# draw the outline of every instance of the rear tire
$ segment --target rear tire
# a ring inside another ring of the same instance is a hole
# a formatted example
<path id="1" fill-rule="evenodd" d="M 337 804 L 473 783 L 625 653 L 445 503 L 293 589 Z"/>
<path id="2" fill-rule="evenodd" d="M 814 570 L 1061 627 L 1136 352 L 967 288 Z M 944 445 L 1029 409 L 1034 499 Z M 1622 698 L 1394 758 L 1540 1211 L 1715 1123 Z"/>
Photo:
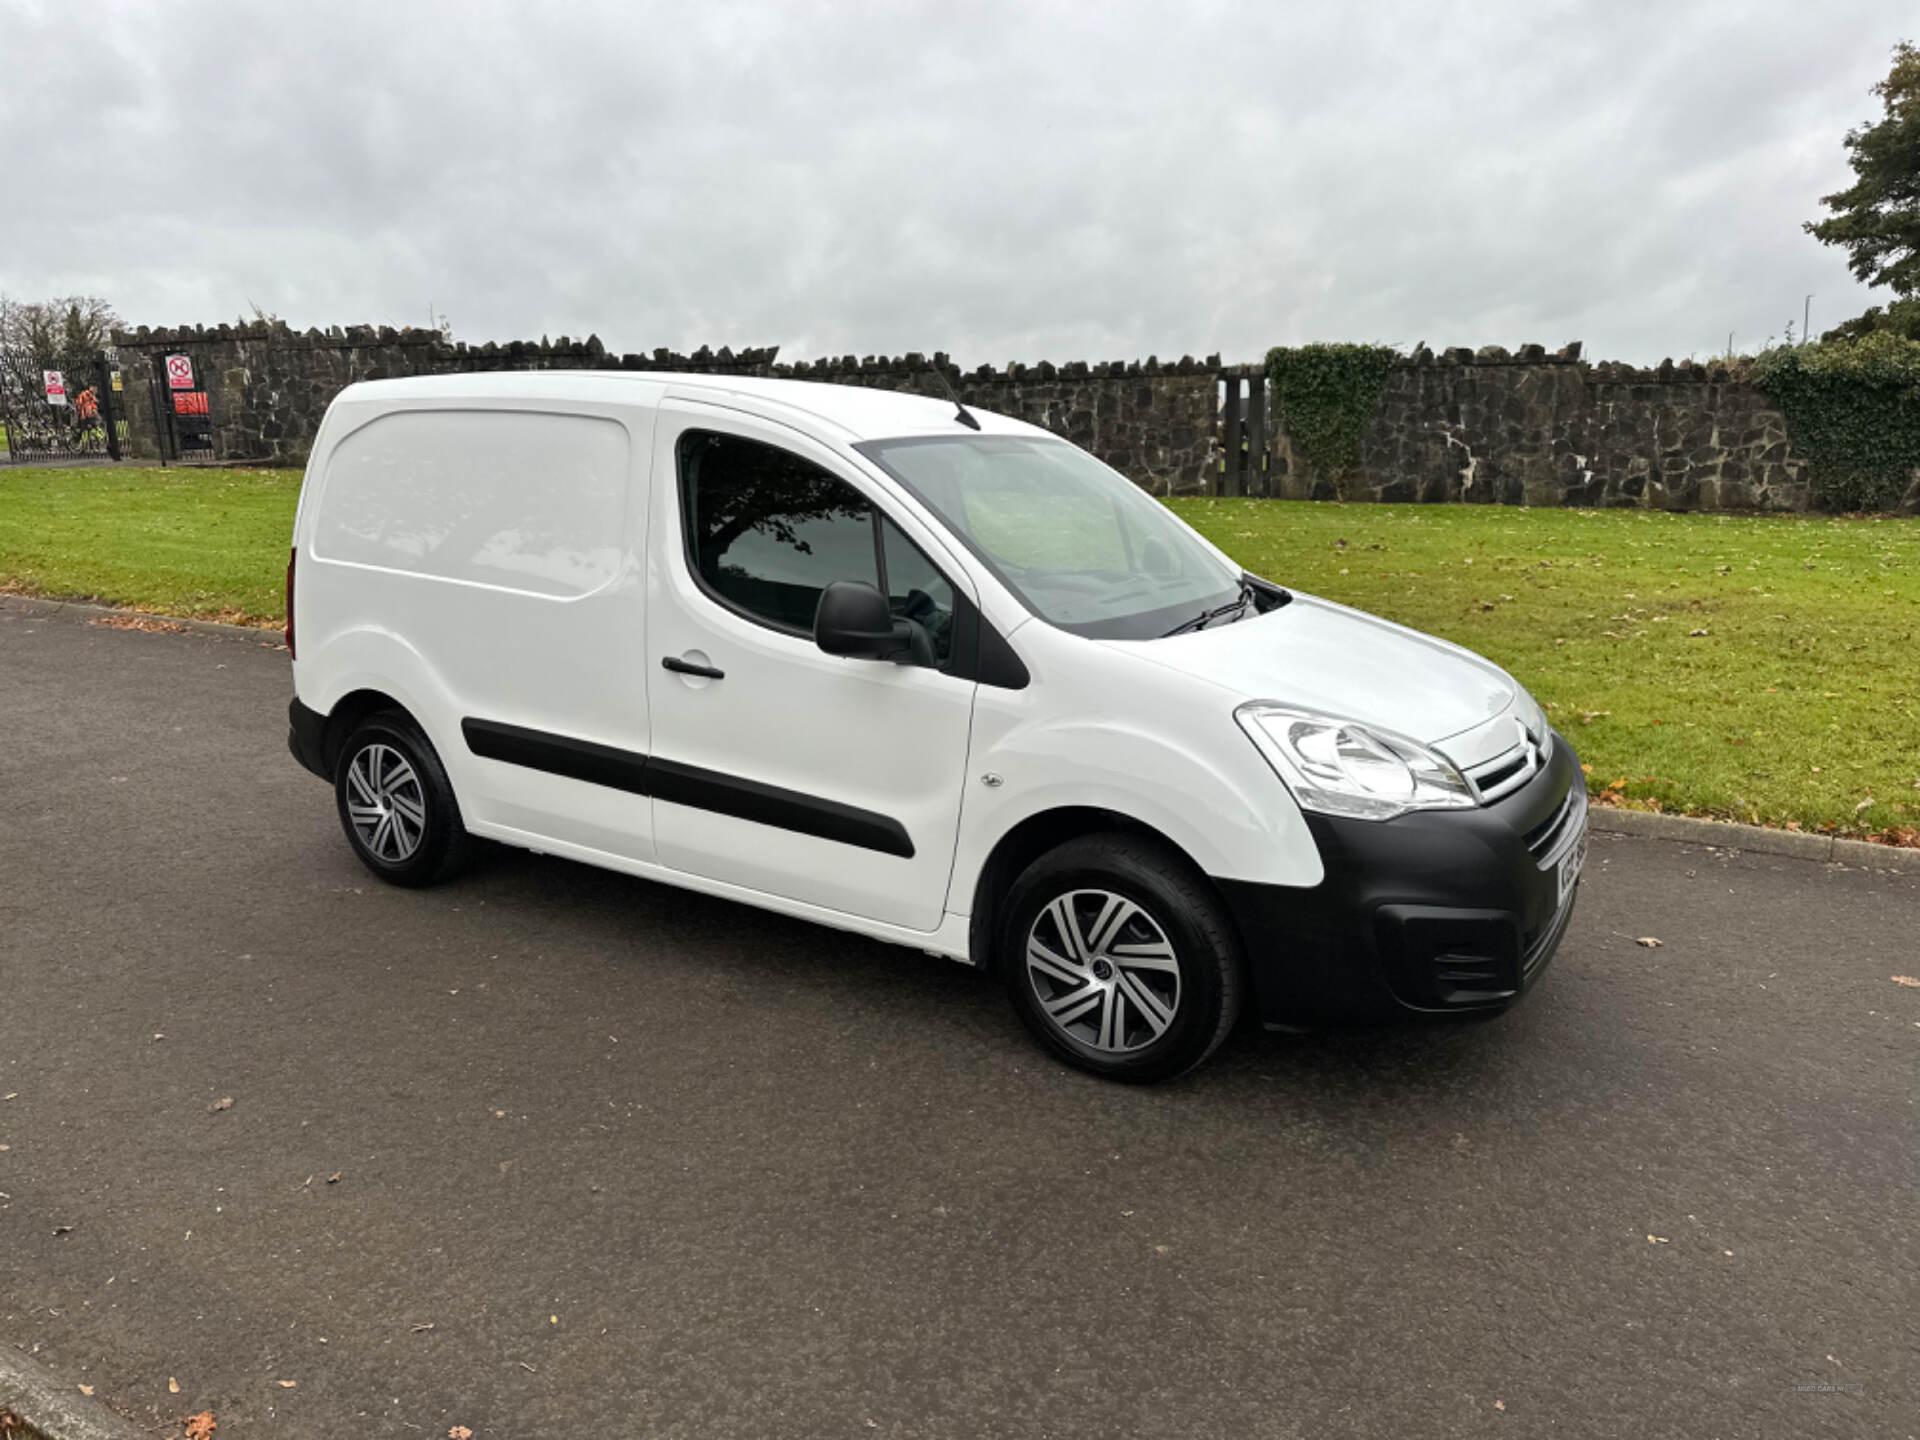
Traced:
<path id="1" fill-rule="evenodd" d="M 1142 1084 L 1172 1078 L 1201 1064 L 1222 1043 L 1240 1014 L 1246 987 L 1243 965 L 1230 920 L 1205 878 L 1169 847 L 1123 834 L 1098 834 L 1067 841 L 1033 862 L 1015 881 L 1006 898 L 998 948 L 999 965 L 1015 1009 L 1039 1042 L 1059 1059 L 1103 1078 Z"/>
<path id="2" fill-rule="evenodd" d="M 409 716 L 391 709 L 365 718 L 356 725 L 340 750 L 335 767 L 336 802 L 343 828 L 357 857 L 375 876 L 395 885 L 418 888 L 450 878 L 470 862 L 474 843 L 464 827 L 452 787 L 433 747 Z"/>

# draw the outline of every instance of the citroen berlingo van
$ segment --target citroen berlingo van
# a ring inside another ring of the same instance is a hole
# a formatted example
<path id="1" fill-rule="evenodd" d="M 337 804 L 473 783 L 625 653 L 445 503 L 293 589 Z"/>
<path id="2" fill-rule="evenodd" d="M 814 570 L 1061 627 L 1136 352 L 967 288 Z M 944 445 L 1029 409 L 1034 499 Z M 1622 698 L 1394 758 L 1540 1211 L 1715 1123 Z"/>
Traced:
<path id="1" fill-rule="evenodd" d="M 1248 1007 L 1272 1029 L 1503 1010 L 1537 978 L 1566 931 L 1585 851 L 1586 794 L 1577 758 L 1521 684 L 1464 649 L 1247 573 L 1116 471 L 1043 429 L 956 403 L 852 387 L 697 375 L 512 373 L 386 380 L 347 387 L 329 408 L 306 470 L 287 575 L 292 754 L 332 786 L 348 844 L 383 881 L 417 887 L 452 875 L 481 836 L 744 902 L 976 965 L 997 975 L 1038 1042 L 1068 1063 L 1116 1080 L 1161 1080 L 1206 1059 Z"/>

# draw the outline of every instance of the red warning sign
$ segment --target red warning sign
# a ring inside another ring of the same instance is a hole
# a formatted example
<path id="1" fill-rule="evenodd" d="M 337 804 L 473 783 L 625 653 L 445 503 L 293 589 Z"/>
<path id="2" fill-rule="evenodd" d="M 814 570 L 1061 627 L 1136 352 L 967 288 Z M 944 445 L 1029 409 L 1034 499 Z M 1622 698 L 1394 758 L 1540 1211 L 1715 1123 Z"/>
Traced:
<path id="1" fill-rule="evenodd" d="M 177 390 L 190 390 L 194 389 L 192 364 L 189 356 L 182 354 L 174 354 L 166 357 L 165 366 L 170 388 Z"/>

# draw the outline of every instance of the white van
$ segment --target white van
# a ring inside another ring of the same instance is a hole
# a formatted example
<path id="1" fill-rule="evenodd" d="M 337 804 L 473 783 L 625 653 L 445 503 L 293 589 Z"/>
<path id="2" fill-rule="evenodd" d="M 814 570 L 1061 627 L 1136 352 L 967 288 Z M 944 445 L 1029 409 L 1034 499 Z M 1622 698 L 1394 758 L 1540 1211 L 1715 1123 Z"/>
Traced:
<path id="1" fill-rule="evenodd" d="M 1511 676 L 1461 648 L 1247 574 L 1158 503 L 1084 451 L 1034 426 L 946 401 L 837 385 L 665 374 L 500 373 L 351 385 L 329 407 L 306 470 L 287 578 L 292 753 L 333 787 L 348 842 L 376 876 L 408 886 L 447 877 L 482 836 L 766 907 L 992 970 L 1039 1041 L 1069 1063 L 1120 1080 L 1167 1078 L 1210 1055 L 1247 1004 L 1272 1029 L 1508 1007 L 1542 970 L 1567 926 L 1585 848 L 1586 794 L 1575 753 Z"/>

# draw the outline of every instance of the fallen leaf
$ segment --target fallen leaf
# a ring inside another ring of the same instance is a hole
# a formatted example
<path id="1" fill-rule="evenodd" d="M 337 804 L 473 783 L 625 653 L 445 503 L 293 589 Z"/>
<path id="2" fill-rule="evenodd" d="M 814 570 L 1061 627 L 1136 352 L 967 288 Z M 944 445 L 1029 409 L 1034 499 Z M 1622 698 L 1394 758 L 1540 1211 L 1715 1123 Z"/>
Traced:
<path id="1" fill-rule="evenodd" d="M 557 1313 L 550 1316 L 550 1324 L 557 1325 L 558 1321 Z"/>
<path id="2" fill-rule="evenodd" d="M 95 1392 L 95 1387 L 85 1384 L 80 1384 L 76 1387 L 83 1395 L 91 1397 Z"/>
<path id="3" fill-rule="evenodd" d="M 1920 988 L 1920 978 L 1903 975 L 1896 975 L 1891 977 L 1894 983 L 1911 988 Z"/>
<path id="4" fill-rule="evenodd" d="M 1496 1400 L 1494 1403 L 1494 1407 L 1496 1410 L 1504 1412 L 1505 1408 L 1506 1408 L 1503 1401 Z"/>
<path id="5" fill-rule="evenodd" d="M 66 1235 L 72 1233 L 75 1227 L 70 1224 L 62 1224 L 54 1227 L 52 1232 L 56 1237 Z"/>
<path id="6" fill-rule="evenodd" d="M 185 633 L 187 627 L 177 624 L 130 615 L 112 615 L 92 619 L 89 624 L 100 627 L 156 633 Z"/>
<path id="7" fill-rule="evenodd" d="M 180 1387 L 177 1378 L 170 1376 L 168 1382 L 168 1390 L 170 1394 L 176 1394 L 180 1393 Z"/>
<path id="8" fill-rule="evenodd" d="M 325 1183 L 330 1185 L 338 1182 L 343 1172 L 337 1171 L 329 1175 Z"/>
<path id="9" fill-rule="evenodd" d="M 1657 948 L 1663 945 L 1663 941 L 1655 937 L 1648 936 L 1637 938 L 1635 943 L 1641 947 L 1646 948 Z"/>
<path id="10" fill-rule="evenodd" d="M 410 1327 L 410 1333 L 421 1333 L 432 1331 L 435 1327 L 433 1323 L 429 1322 L 414 1325 Z"/>
<path id="11" fill-rule="evenodd" d="M 209 1106 L 209 1113 L 216 1113 L 231 1109 L 234 1103 L 232 1097 L 223 1097 Z"/>
<path id="12" fill-rule="evenodd" d="M 188 1418 L 185 1423 L 185 1440 L 208 1440 L 218 1423 L 212 1411 L 207 1410 Z"/>
<path id="13" fill-rule="evenodd" d="M 282 1379 L 275 1382 L 279 1387 L 284 1388 L 291 1389 L 296 1387 L 298 1382 L 291 1380 Z"/>
<path id="14" fill-rule="evenodd" d="M 448 1432 L 448 1440 L 472 1440 L 473 1432 L 470 1428 L 462 1425 L 457 1425 L 450 1428 Z"/>
<path id="15" fill-rule="evenodd" d="M 1668 1237 L 1661 1237 L 1651 1234 L 1647 1234 L 1647 1241 L 1651 1244 L 1658 1244 L 1671 1243 Z"/>
<path id="16" fill-rule="evenodd" d="M 1708 636 L 1710 632 L 1704 628 L 1696 629 L 1689 632 L 1690 638 L 1704 637 Z"/>

